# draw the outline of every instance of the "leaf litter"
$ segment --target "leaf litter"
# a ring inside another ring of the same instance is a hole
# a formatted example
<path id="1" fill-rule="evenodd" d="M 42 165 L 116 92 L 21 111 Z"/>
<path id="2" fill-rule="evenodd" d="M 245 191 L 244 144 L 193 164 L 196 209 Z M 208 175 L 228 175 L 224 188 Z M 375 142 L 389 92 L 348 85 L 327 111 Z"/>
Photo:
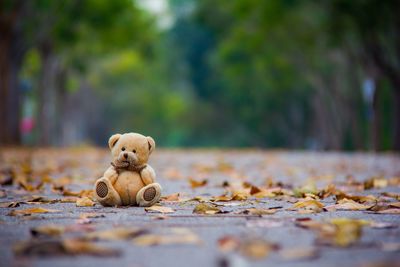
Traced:
<path id="1" fill-rule="evenodd" d="M 242 224 L 246 228 L 290 226 L 285 219 L 279 220 L 281 214 L 294 218 L 311 213 L 307 216 L 321 216 L 317 213 L 332 214 L 331 219 L 340 210 L 359 214 L 372 213 L 383 218 L 385 214 L 397 216 L 400 212 L 400 195 L 392 188 L 400 185 L 399 174 L 381 174 L 370 176 L 365 179 L 357 179 L 357 175 L 348 174 L 343 181 L 334 181 L 337 173 L 349 172 L 349 164 L 344 160 L 339 160 L 336 165 L 322 164 L 316 168 L 310 167 L 305 160 L 303 165 L 288 166 L 282 158 L 272 154 L 259 164 L 268 171 L 258 171 L 259 179 L 253 180 L 247 175 L 245 170 L 220 155 L 211 165 L 199 162 L 191 165 L 191 174 L 171 165 L 160 171 L 172 183 L 180 181 L 188 183 L 193 192 L 180 192 L 164 196 L 161 203 L 170 203 L 173 207 L 155 206 L 144 209 L 152 219 L 157 218 L 149 213 L 156 213 L 161 221 L 167 218 L 166 214 L 175 212 L 175 205 L 179 205 L 186 216 L 191 212 L 191 216 L 227 214 L 246 216 L 246 222 Z M 21 220 L 35 214 L 56 213 L 62 211 L 42 207 L 43 204 L 75 205 L 79 207 L 94 207 L 93 191 L 79 186 L 85 184 L 91 187 L 95 177 L 99 177 L 104 167 L 92 151 L 78 150 L 78 153 L 68 151 L 62 154 L 71 155 L 71 159 L 64 162 L 58 162 L 53 150 L 45 150 L 34 158 L 32 153 L 17 159 L 7 156 L 0 171 L 0 188 L 1 208 L 12 209 L 8 214 Z M 94 241 L 101 240 L 109 241 L 124 240 L 142 246 L 200 244 L 202 240 L 194 233 L 186 230 L 165 232 L 160 233 L 141 227 L 136 228 L 116 226 L 112 229 L 96 230 L 96 224 L 104 219 L 104 214 L 89 213 L 80 215 L 73 225 L 42 225 L 31 229 L 32 237 L 41 239 L 27 241 L 16 250 L 16 254 L 29 255 L 53 254 L 62 255 L 75 255 L 80 253 L 92 255 L 119 255 L 118 251 L 97 245 Z M 311 260 L 318 256 L 321 249 L 320 245 L 340 247 L 358 246 L 366 228 L 383 229 L 396 229 L 399 223 L 345 218 L 339 218 L 320 221 L 303 217 L 294 221 L 296 226 L 308 229 L 315 234 L 315 247 L 294 247 L 279 249 L 279 244 L 272 243 L 254 236 L 244 238 L 233 236 L 217 241 L 220 252 L 233 251 L 251 260 L 266 259 L 271 252 L 279 250 L 279 255 L 286 260 Z M 399 251 L 398 243 L 382 242 L 378 247 L 385 251 Z M 306 171 L 310 177 L 302 184 L 294 183 L 297 177 Z M 90 155 L 91 159 L 83 165 L 76 158 L 83 155 Z M 274 179 L 283 174 L 293 180 L 283 182 Z M 270 201 L 279 201 L 279 207 L 268 208 Z M 24 205 L 38 205 L 34 208 L 22 209 L 14 209 Z M 47 190 L 59 196 L 55 198 L 47 198 Z M 39 164 L 33 164 L 36 158 L 46 158 Z M 78 234 L 77 238 L 67 237 L 72 231 Z M 271 170 L 279 170 L 281 175 L 271 175 Z M 213 180 L 220 175 L 225 177 L 219 182 Z M 195 194 L 198 189 L 203 193 L 199 197 Z M 57 238 L 57 240 L 41 240 L 44 238 Z M 80 248 L 80 251 L 74 250 L 71 245 Z M 88 177 L 92 177 L 93 181 L 84 181 Z M 94 209 L 106 210 L 97 205 Z M 215 194 L 210 192 L 217 192 L 218 187 L 222 190 Z M 365 168 L 361 165 L 357 165 L 359 169 Z"/>

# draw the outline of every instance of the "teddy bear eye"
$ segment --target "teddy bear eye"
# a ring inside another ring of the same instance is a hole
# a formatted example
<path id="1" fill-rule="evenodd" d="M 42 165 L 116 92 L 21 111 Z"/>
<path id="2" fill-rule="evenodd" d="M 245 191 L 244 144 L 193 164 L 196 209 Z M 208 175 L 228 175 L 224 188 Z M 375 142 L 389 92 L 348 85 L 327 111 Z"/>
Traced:
<path id="1" fill-rule="evenodd" d="M 122 147 L 121 150 L 124 151 L 125 151 L 125 147 Z"/>
<path id="2" fill-rule="evenodd" d="M 136 153 L 136 150 L 134 148 L 133 153 Z"/>

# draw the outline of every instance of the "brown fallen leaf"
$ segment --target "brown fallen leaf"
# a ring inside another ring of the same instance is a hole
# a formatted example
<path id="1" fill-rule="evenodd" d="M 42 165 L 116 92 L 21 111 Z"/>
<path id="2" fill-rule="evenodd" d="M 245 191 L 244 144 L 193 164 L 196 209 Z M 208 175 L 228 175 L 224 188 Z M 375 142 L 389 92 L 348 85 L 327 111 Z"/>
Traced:
<path id="1" fill-rule="evenodd" d="M 397 200 L 400 200 L 400 194 L 396 193 L 388 192 L 385 192 L 381 193 L 382 195 L 388 197 L 393 198 Z"/>
<path id="2" fill-rule="evenodd" d="M 219 208 L 214 205 L 205 203 L 198 203 L 200 204 L 196 205 L 193 211 L 193 213 L 200 214 L 213 214 L 222 213 L 222 212 Z"/>
<path id="3" fill-rule="evenodd" d="M 276 244 L 273 244 L 266 241 L 262 239 L 246 239 L 240 243 L 239 250 L 240 254 L 250 259 L 251 260 L 261 260 L 267 257 L 271 251 L 276 250 L 279 248 Z"/>
<path id="4" fill-rule="evenodd" d="M 250 188 L 250 195 L 254 195 L 261 192 L 263 191 L 261 189 L 257 187 L 252 185 Z"/>
<path id="5" fill-rule="evenodd" d="M 175 245 L 182 244 L 187 245 L 189 244 L 198 245 L 202 243 L 199 237 L 195 234 L 189 230 L 184 228 L 177 228 L 172 230 L 172 232 L 168 234 L 147 234 L 141 235 L 133 239 L 133 244 L 140 246 L 146 246 L 167 245 Z"/>
<path id="6" fill-rule="evenodd" d="M 328 244 L 341 247 L 347 247 L 354 244 L 361 238 L 362 234 L 362 228 L 364 225 L 368 225 L 368 221 L 352 219 L 344 218 L 335 218 L 329 222 L 335 227 L 333 231 L 331 229 L 327 230 L 328 228 L 323 229 L 319 234 L 319 240 L 323 243 L 327 242 Z"/>
<path id="7" fill-rule="evenodd" d="M 373 213 L 382 214 L 400 214 L 400 209 L 396 208 L 391 208 L 393 209 L 388 208 L 390 209 L 380 210 Z"/>
<path id="8" fill-rule="evenodd" d="M 238 249 L 240 245 L 240 239 L 237 237 L 229 235 L 225 236 L 221 237 L 223 238 L 218 239 L 218 247 L 221 252 L 227 252 L 234 251 Z"/>
<path id="9" fill-rule="evenodd" d="M 95 218 L 101 218 L 106 216 L 104 214 L 92 213 L 83 213 L 78 216 L 82 219 Z"/>
<path id="10" fill-rule="evenodd" d="M 92 198 L 94 197 L 94 193 L 93 190 L 82 190 L 78 192 L 68 191 L 70 190 L 63 190 L 63 196 L 67 196 L 82 197 L 87 197 Z"/>
<path id="11" fill-rule="evenodd" d="M 191 186 L 191 188 L 203 187 L 203 186 L 207 185 L 208 181 L 209 180 L 205 179 L 200 181 L 195 180 L 191 178 L 189 178 L 189 182 Z"/>
<path id="12" fill-rule="evenodd" d="M 150 212 L 155 213 L 153 212 L 160 213 L 171 213 L 175 212 L 175 210 L 169 207 L 155 205 L 150 207 L 145 208 L 146 213 L 147 212 Z"/>
<path id="13" fill-rule="evenodd" d="M 393 202 L 395 203 L 390 203 L 389 206 L 391 207 L 400 209 L 400 202 Z"/>
<path id="14" fill-rule="evenodd" d="M 80 255 L 87 254 L 85 255 L 104 256 L 116 256 L 120 255 L 120 251 L 115 249 L 108 248 L 99 246 L 91 242 L 74 239 L 56 240 L 37 240 L 32 240 L 21 242 L 16 244 L 13 249 L 16 255 L 29 256 L 47 256 L 70 255 Z"/>
<path id="15" fill-rule="evenodd" d="M 350 199 L 345 198 L 338 201 L 338 204 L 331 205 L 326 207 L 325 208 L 330 211 L 331 210 L 366 210 L 372 207 L 374 205 L 366 205 L 358 203 L 351 199 Z"/>
<path id="16" fill-rule="evenodd" d="M 18 202 L 1 202 L 0 204 L 0 208 L 12 208 L 19 207 L 21 203 L 22 204 L 25 204 L 25 202 L 20 202 L 16 201 Z"/>
<path id="17" fill-rule="evenodd" d="M 54 204 L 55 203 L 59 202 L 59 200 L 57 199 L 50 199 L 44 196 L 41 196 L 36 195 L 26 198 L 25 199 L 26 203 L 29 204 L 46 203 Z"/>
<path id="18" fill-rule="evenodd" d="M 38 213 L 49 213 L 60 212 L 59 210 L 47 209 L 42 208 L 38 207 L 39 208 L 31 208 L 20 210 L 13 210 L 8 214 L 9 216 L 24 215 L 28 215 Z"/>
<path id="19" fill-rule="evenodd" d="M 318 193 L 317 186 L 316 188 L 315 182 L 311 181 L 308 182 L 308 183 L 301 187 L 297 188 L 296 187 L 293 191 L 295 197 L 299 197 L 300 198 L 305 197 L 306 194 L 310 194 L 317 195 Z"/>
<path id="20" fill-rule="evenodd" d="M 68 197 L 65 197 L 61 199 L 60 200 L 61 203 L 76 203 L 79 198 L 77 197 L 72 196 Z"/>
<path id="21" fill-rule="evenodd" d="M 105 240 L 109 241 L 116 240 L 126 240 L 131 239 L 144 234 L 148 232 L 148 230 L 143 228 L 131 227 L 118 227 L 113 229 L 97 231 L 86 234 L 84 237 L 85 240 Z"/>
<path id="22" fill-rule="evenodd" d="M 90 199 L 91 198 L 86 197 L 82 197 L 82 198 L 77 199 L 76 204 L 77 207 L 91 207 L 95 205 L 95 202 Z"/>
<path id="23" fill-rule="evenodd" d="M 170 195 L 164 196 L 161 198 L 163 201 L 178 201 L 180 200 L 179 196 L 180 198 L 180 193 L 175 193 Z"/>
<path id="24" fill-rule="evenodd" d="M 275 214 L 277 211 L 277 209 L 268 209 L 252 208 L 248 208 L 250 209 L 246 209 L 239 212 L 241 214 L 258 215 L 258 216 L 267 215 Z"/>
<path id="25" fill-rule="evenodd" d="M 295 248 L 285 249 L 281 251 L 280 252 L 281 257 L 286 260 L 308 260 L 317 258 L 319 255 L 318 250 L 314 247 L 297 247 Z"/>
<path id="26" fill-rule="evenodd" d="M 247 200 L 248 196 L 248 193 L 243 191 L 233 191 L 232 194 L 232 200 L 241 201 Z"/>
<path id="27" fill-rule="evenodd" d="M 389 180 L 388 180 L 383 177 L 372 177 L 364 182 L 364 189 L 367 190 L 373 188 L 384 188 L 388 186 L 389 182 Z"/>
<path id="28" fill-rule="evenodd" d="M 61 236 L 65 231 L 65 227 L 60 225 L 43 225 L 45 226 L 40 226 L 32 228 L 31 227 L 30 233 L 31 231 L 32 236 Z"/>
<path id="29" fill-rule="evenodd" d="M 224 195 L 220 196 L 216 196 L 211 198 L 210 201 L 217 202 L 225 202 L 232 201 L 232 197 Z"/>
<path id="30" fill-rule="evenodd" d="M 323 209 L 324 205 L 320 202 L 314 199 L 307 199 L 305 200 L 299 201 L 294 204 L 291 209 L 294 210 L 304 210 L 311 213 L 317 213 L 323 211 Z"/>

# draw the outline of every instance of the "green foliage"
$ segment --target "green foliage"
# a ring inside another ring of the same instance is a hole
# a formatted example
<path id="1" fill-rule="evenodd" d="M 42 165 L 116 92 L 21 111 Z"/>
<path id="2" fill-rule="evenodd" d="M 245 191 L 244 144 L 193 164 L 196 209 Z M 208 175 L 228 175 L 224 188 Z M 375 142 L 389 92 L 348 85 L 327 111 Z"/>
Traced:
<path id="1" fill-rule="evenodd" d="M 362 60 L 370 61 L 366 44 L 375 36 L 384 50 L 395 51 L 391 35 L 395 30 L 394 1 L 312 1 L 206 0 L 196 1 L 169 0 L 169 13 L 175 21 L 171 28 L 161 29 L 157 26 L 157 18 L 134 1 L 129 0 L 33 1 L 31 8 L 39 15 L 26 22 L 27 37 L 34 35 L 33 22 L 38 24 L 44 34 L 37 37 L 40 41 L 50 41 L 67 75 L 64 86 L 69 95 L 79 94 L 83 87 L 88 87 L 99 107 L 95 112 L 96 120 L 101 122 L 101 134 L 95 132 L 88 138 L 105 144 L 105 137 L 114 132 L 137 131 L 152 135 L 159 144 L 169 146 L 239 146 L 347 149 L 366 149 L 370 143 L 371 122 L 361 92 L 362 81 L 371 75 Z M 384 88 L 377 112 L 383 115 L 381 140 L 384 148 L 391 148 L 393 110 L 384 108 L 393 105 L 389 93 L 392 84 L 386 84 Z M 34 79 L 38 74 L 38 62 L 33 51 L 26 58 L 23 74 Z"/>

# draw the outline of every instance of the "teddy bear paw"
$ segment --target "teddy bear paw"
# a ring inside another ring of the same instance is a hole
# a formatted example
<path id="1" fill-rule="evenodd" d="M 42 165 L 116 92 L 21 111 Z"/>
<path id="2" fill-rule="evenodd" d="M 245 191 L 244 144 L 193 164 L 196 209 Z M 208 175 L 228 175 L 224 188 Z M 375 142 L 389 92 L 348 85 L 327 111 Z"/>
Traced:
<path id="1" fill-rule="evenodd" d="M 121 201 L 120 197 L 113 187 L 112 186 L 109 180 L 105 178 L 101 178 L 96 182 L 95 187 L 95 193 L 96 197 L 100 204 L 104 206 L 114 206 L 121 205 Z"/>
<path id="2" fill-rule="evenodd" d="M 161 186 L 157 183 L 153 183 L 144 187 L 138 192 L 136 197 L 136 201 L 139 206 L 146 207 L 151 206 L 158 202 L 161 196 L 161 190 L 162 190 Z"/>

